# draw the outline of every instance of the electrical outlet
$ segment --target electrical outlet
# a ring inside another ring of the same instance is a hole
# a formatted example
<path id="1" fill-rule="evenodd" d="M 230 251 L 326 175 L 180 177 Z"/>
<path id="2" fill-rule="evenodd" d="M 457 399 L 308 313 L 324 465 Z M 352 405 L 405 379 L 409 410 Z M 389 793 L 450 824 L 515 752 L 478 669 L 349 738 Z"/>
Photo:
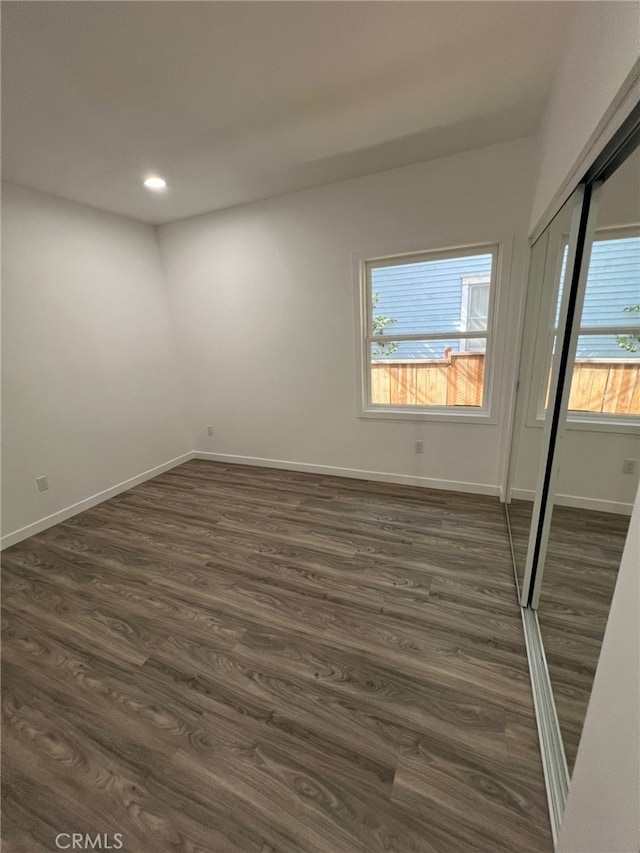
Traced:
<path id="1" fill-rule="evenodd" d="M 48 478 L 45 476 L 35 478 L 39 491 L 42 492 L 48 490 L 49 488 Z"/>
<path id="2" fill-rule="evenodd" d="M 625 458 L 623 463 L 622 470 L 623 474 L 633 474 L 636 472 L 637 460 L 632 458 Z"/>
<path id="3" fill-rule="evenodd" d="M 415 453 L 423 453 L 424 451 L 424 442 L 421 440 L 416 440 L 414 446 Z"/>
<path id="4" fill-rule="evenodd" d="M 207 432 L 209 436 L 213 436 L 213 426 L 211 425 L 207 425 Z"/>

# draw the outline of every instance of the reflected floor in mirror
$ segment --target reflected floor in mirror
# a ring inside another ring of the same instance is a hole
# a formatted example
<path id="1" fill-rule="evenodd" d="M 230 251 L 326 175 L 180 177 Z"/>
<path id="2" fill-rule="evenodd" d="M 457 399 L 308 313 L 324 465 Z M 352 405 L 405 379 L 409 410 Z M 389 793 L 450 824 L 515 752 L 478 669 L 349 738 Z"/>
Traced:
<path id="1" fill-rule="evenodd" d="M 529 535 L 533 510 L 533 502 L 515 499 L 505 506 L 508 516 L 511 535 L 511 542 L 516 570 L 520 587 L 523 583 Z"/>
<path id="2" fill-rule="evenodd" d="M 260 853 L 551 853 L 552 844 L 520 612 L 516 597 L 504 510 L 496 498 L 193 460 L 12 547 L 4 552 L 4 751 L 3 852 L 51 851 L 56 831 L 122 832 L 125 849 L 137 852 Z"/>
<path id="3" fill-rule="evenodd" d="M 569 771 L 572 772 L 583 726 L 629 524 L 629 516 L 574 508 L 554 506 L 538 615 Z M 532 507 L 532 503 L 518 500 L 509 504 L 509 515 L 514 551 L 519 566 L 524 565 Z"/>

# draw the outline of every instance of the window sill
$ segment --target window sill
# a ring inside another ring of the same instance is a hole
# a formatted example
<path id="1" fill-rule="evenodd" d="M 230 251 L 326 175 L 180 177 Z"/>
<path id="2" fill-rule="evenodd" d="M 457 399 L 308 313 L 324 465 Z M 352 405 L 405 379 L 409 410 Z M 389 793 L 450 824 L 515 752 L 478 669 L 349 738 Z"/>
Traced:
<path id="1" fill-rule="evenodd" d="M 448 407 L 439 408 L 433 407 L 427 408 L 411 407 L 393 407 L 389 406 L 381 407 L 370 406 L 361 409 L 358 413 L 358 418 L 365 419 L 400 420 L 419 422 L 451 423 L 470 423 L 486 425 L 497 425 L 497 418 L 491 415 L 488 411 L 469 407 L 459 407 L 455 409 Z"/>
<path id="2" fill-rule="evenodd" d="M 566 419 L 565 429 L 576 431 L 588 431 L 640 435 L 640 418 L 631 417 L 624 420 L 620 419 L 595 416 L 596 417 L 586 417 L 578 415 L 570 416 Z M 528 421 L 527 425 L 531 427 L 542 428 L 545 423 L 545 419 L 539 416 L 532 420 Z"/>

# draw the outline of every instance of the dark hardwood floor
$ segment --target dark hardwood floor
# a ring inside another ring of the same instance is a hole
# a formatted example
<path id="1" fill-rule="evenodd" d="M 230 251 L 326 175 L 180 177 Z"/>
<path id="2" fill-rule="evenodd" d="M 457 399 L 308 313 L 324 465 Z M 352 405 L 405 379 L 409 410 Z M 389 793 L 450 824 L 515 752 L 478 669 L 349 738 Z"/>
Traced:
<path id="1" fill-rule="evenodd" d="M 558 506 L 554 506 L 553 511 L 538 615 L 568 767 L 573 770 L 600 652 L 630 519 L 624 515 Z M 516 559 L 520 568 L 524 566 L 531 513 L 531 502 L 513 501 L 508 507 Z"/>
<path id="2" fill-rule="evenodd" d="M 569 770 L 573 770 L 589 701 L 630 520 L 629 516 L 554 506 L 538 617 L 550 674 Z"/>
<path id="3" fill-rule="evenodd" d="M 126 853 L 356 853 L 467 853 L 547 853 L 552 847 L 525 652 L 503 510 L 497 499 L 193 460 L 3 552 L 4 853 L 51 853 L 57 832 L 121 833 Z"/>

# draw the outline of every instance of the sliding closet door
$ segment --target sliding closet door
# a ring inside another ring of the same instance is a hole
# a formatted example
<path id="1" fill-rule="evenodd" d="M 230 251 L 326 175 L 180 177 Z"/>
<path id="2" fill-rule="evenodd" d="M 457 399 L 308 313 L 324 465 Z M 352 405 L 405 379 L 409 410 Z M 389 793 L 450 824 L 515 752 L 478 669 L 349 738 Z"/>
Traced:
<path id="1" fill-rule="evenodd" d="M 571 386 L 567 424 L 558 454 L 559 472 L 538 611 L 538 616 L 569 773 L 573 769 L 629 524 L 631 508 L 638 485 L 638 461 L 640 457 L 640 191 L 640 147 L 602 185 L 598 207 L 598 221 L 592 249 L 582 311 L 577 313 L 579 332 L 577 351 L 567 370 Z"/>
<path id="2" fill-rule="evenodd" d="M 565 273 L 561 276 L 558 296 L 553 306 L 558 322 L 551 327 L 553 353 L 541 457 L 545 460 L 540 469 L 533 512 L 532 529 L 536 533 L 530 536 L 525 569 L 525 585 L 528 595 L 527 604 L 536 609 L 539 602 L 554 502 L 561 450 L 565 432 L 571 387 L 572 369 L 575 360 L 587 279 L 597 220 L 600 184 L 577 188 L 581 201 L 579 214 L 577 204 L 573 216 L 566 251 Z"/>
<path id="3" fill-rule="evenodd" d="M 561 435 L 566 409 L 564 374 L 567 362 L 571 321 L 575 310 L 580 270 L 579 261 L 588 243 L 587 223 L 591 197 L 590 190 L 580 185 L 532 247 L 525 311 L 515 424 L 510 463 L 508 494 L 508 510 L 516 571 L 522 605 L 531 604 L 537 566 L 543 562 L 548 534 L 548 522 L 553 504 L 555 471 L 554 448 Z"/>

